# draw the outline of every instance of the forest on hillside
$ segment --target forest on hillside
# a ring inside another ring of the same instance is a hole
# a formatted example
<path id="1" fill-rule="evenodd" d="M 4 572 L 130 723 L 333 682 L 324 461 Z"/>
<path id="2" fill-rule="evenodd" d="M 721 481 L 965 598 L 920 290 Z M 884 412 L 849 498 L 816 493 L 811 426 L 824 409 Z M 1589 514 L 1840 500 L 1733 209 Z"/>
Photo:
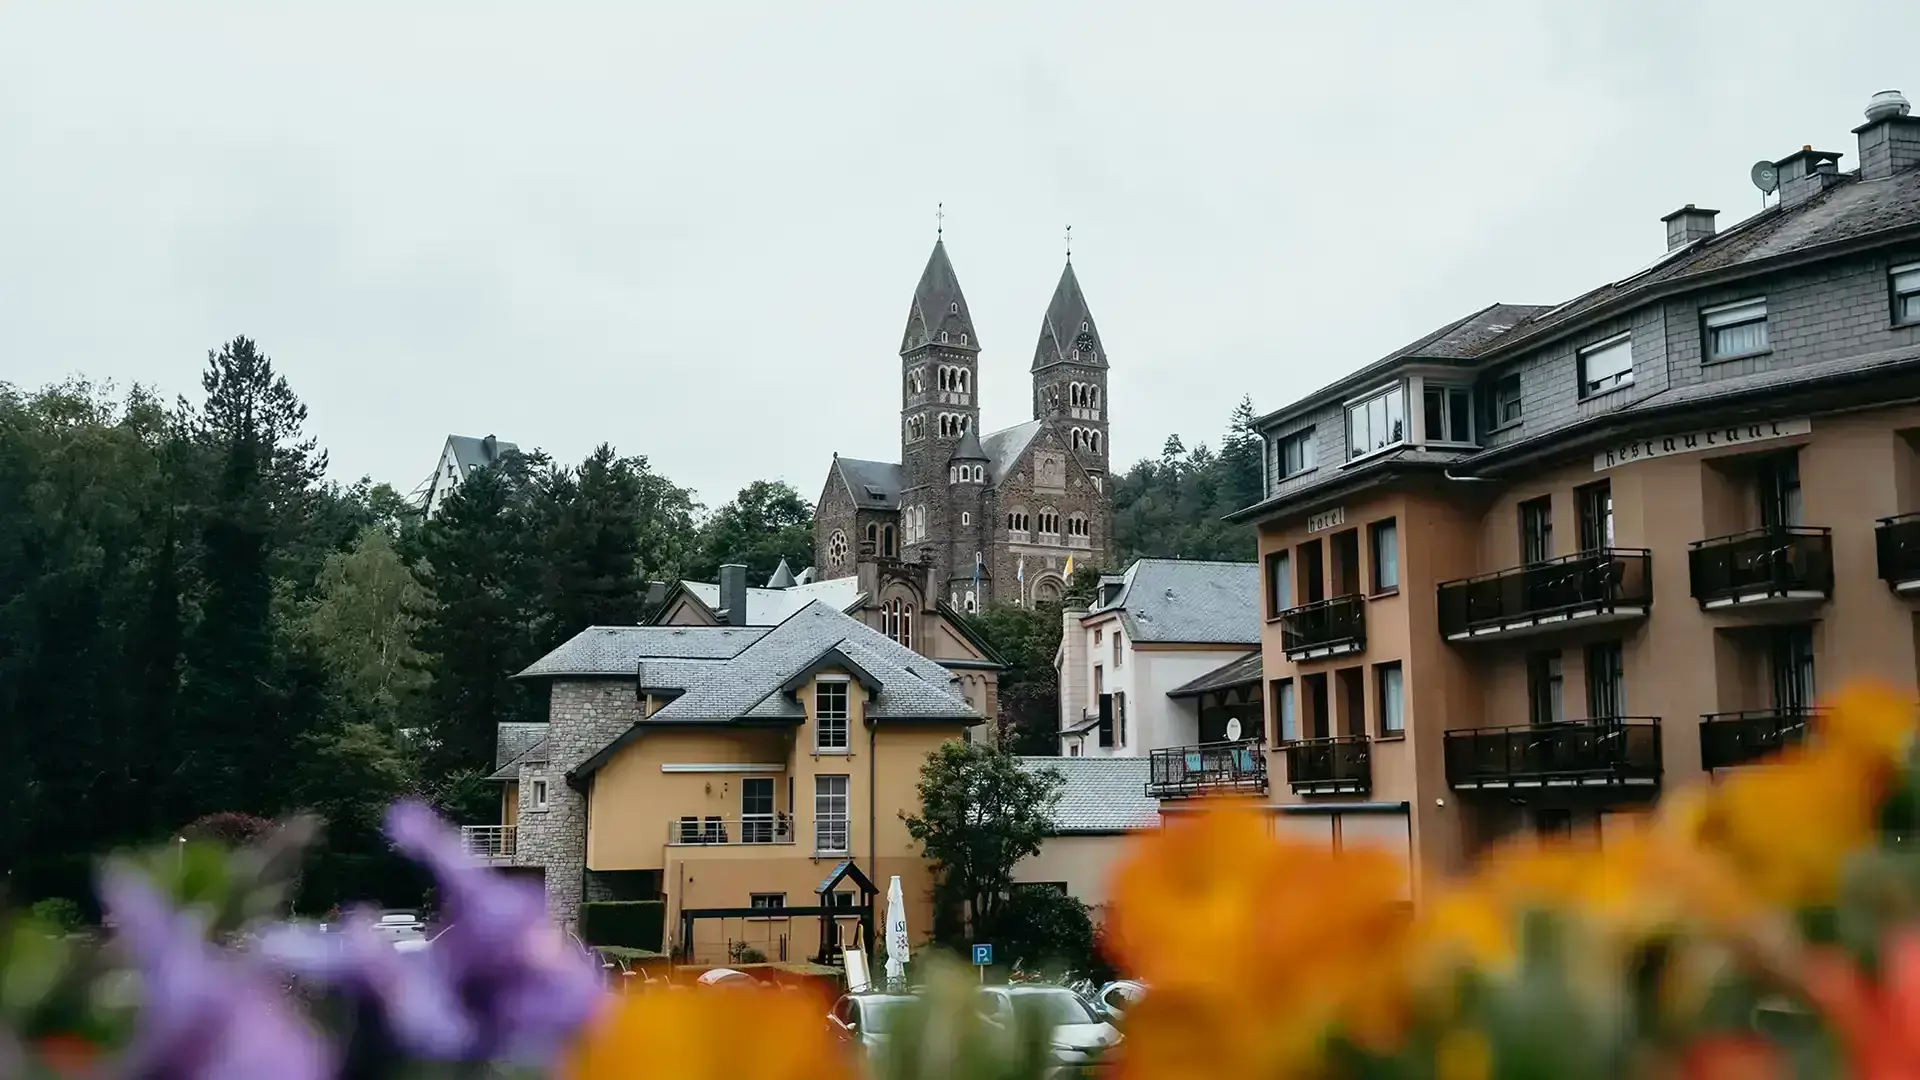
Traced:
<path id="1" fill-rule="evenodd" d="M 90 854 L 254 818 L 311 810 L 327 822 L 322 849 L 301 885 L 301 907 L 321 911 L 346 898 L 417 899 L 417 884 L 391 862 L 376 829 L 381 808 L 399 794 L 421 795 L 461 820 L 490 821 L 498 794 L 486 785 L 498 721 L 542 718 L 542 704 L 509 676 L 587 625 L 639 621 L 648 580 L 715 580 L 720 562 L 742 560 L 760 582 L 782 558 L 803 568 L 813 553 L 811 505 L 786 483 L 756 481 L 712 511 L 637 455 L 603 445 L 575 464 L 534 451 L 511 456 L 465 480 L 432 519 L 386 483 L 327 481 L 325 451 L 305 434 L 306 406 L 256 343 L 239 337 L 208 354 L 198 398 L 166 402 L 142 387 L 123 392 L 77 380 L 32 390 L 0 384 L 0 781 L 12 811 L 0 819 L 0 864 L 16 900 L 89 896 Z M 1141 462 L 1114 480 L 1117 554 L 1250 558 L 1251 534 L 1218 519 L 1258 494 L 1260 457 L 1244 401 L 1217 452 L 1169 439 L 1160 458 Z M 1005 695 L 1026 747 L 1051 753 L 1051 652 L 1060 626 L 1058 612 L 984 612 L 980 621 L 1010 662 Z"/>

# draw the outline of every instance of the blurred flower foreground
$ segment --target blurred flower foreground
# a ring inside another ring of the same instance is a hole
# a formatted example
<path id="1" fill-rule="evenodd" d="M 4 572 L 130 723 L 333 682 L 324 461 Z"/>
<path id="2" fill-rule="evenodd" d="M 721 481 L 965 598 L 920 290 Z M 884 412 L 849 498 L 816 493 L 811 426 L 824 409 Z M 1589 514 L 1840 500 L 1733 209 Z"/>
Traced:
<path id="1" fill-rule="evenodd" d="M 1920 1078 L 1920 769 L 1910 697 L 1859 687 L 1831 702 L 1812 744 L 1698 790 L 1677 792 L 1602 848 L 1530 844 L 1490 854 L 1465 880 L 1428 884 L 1411 907 L 1388 854 L 1308 848 L 1272 837 L 1258 810 L 1226 801 L 1141 839 L 1116 881 L 1108 935 L 1115 965 L 1150 988 L 1124 1019 L 1125 1041 L 1091 1073 L 1142 1080 L 1323 1077 L 1410 1080 L 1817 1077 Z M 969 971 L 927 964 L 917 1004 L 890 1030 L 886 1053 L 867 1056 L 830 1033 L 824 1000 L 805 992 L 645 984 L 623 992 L 604 989 L 598 963 L 547 924 L 538 891 L 466 863 L 454 834 L 420 806 L 400 805 L 389 816 L 390 837 L 432 871 L 448 928 L 427 951 L 394 951 L 363 921 L 325 937 L 262 927 L 279 907 L 302 841 L 296 824 L 258 848 L 114 860 L 102 870 L 100 895 L 112 934 L 97 948 L 20 919 L 0 939 L 0 1075 L 222 1080 L 509 1075 L 677 1080 L 834 1080 L 866 1076 L 1008 1080 L 1059 1075 L 1039 1017 L 998 1025 L 980 1018 Z"/>

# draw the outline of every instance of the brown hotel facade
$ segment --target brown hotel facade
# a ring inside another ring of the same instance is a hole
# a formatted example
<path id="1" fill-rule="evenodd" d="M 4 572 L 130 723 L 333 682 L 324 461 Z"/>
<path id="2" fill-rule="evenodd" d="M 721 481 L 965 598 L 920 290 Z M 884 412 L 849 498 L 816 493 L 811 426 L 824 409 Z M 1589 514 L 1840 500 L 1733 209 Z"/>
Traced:
<path id="1" fill-rule="evenodd" d="M 1411 883 L 1459 868 L 1492 843 L 1517 835 L 1571 835 L 1603 842 L 1610 827 L 1673 788 L 1705 780 L 1804 736 L 1820 693 L 1861 677 L 1915 685 L 1920 574 L 1920 122 L 1883 94 L 1857 130 L 1860 169 L 1840 172 L 1837 154 L 1806 149 L 1779 160 L 1777 204 L 1721 232 L 1713 211 L 1687 206 L 1664 219 L 1666 255 L 1648 269 L 1554 307 L 1493 305 L 1454 323 L 1261 420 L 1267 451 L 1267 498 L 1236 516 L 1258 530 L 1264 612 L 1265 793 L 1278 830 L 1332 844 L 1384 843 L 1408 853 Z M 1219 756 L 1167 750 L 1169 769 Z"/>

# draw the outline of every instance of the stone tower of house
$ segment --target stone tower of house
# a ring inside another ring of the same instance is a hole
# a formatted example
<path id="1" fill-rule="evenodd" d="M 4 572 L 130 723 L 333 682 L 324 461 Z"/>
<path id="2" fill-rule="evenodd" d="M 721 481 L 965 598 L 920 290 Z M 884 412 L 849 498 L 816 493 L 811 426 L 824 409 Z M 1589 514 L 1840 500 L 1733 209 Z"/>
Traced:
<path id="1" fill-rule="evenodd" d="M 899 349 L 901 387 L 900 452 L 897 463 L 836 456 L 815 513 L 817 571 L 823 579 L 853 575 L 870 562 L 895 582 L 919 581 L 920 604 L 946 603 L 967 611 L 997 600 L 1025 603 L 1063 595 L 1067 559 L 1086 565 L 1107 565 L 1111 502 L 1104 488 L 1108 471 L 1107 357 L 1070 260 L 1046 310 L 1031 369 L 1033 420 L 991 433 L 981 431 L 980 340 L 943 240 L 936 243 L 913 293 Z"/>

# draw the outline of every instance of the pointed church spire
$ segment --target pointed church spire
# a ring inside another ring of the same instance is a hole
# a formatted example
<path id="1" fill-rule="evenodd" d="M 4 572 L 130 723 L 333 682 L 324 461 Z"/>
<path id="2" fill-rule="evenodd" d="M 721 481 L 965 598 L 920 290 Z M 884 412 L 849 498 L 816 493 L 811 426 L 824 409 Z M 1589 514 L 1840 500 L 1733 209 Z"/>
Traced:
<path id="1" fill-rule="evenodd" d="M 903 354 L 924 345 L 941 345 L 970 352 L 979 352 L 979 342 L 972 323 L 968 307 L 942 240 L 938 238 L 916 288 L 900 350 Z"/>
<path id="2" fill-rule="evenodd" d="M 1047 309 L 1031 369 L 1036 372 L 1053 364 L 1070 362 L 1093 367 L 1107 367 L 1107 358 L 1094 320 L 1076 277 L 1069 253 L 1062 275 Z"/>

